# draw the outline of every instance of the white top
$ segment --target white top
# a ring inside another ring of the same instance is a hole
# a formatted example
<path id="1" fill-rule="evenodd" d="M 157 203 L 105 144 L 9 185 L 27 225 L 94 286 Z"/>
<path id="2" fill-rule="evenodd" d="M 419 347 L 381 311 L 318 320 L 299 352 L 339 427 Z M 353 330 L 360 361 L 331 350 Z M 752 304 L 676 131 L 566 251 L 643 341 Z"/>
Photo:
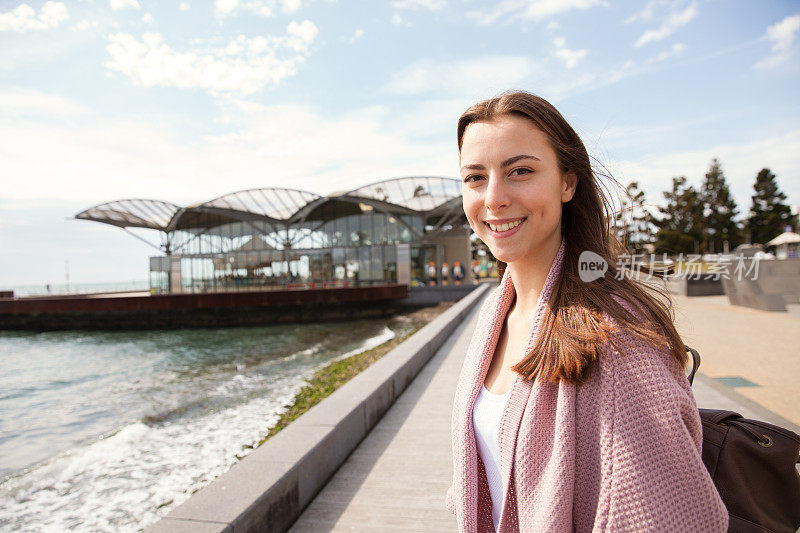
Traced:
<path id="1" fill-rule="evenodd" d="M 478 451 L 485 467 L 493 507 L 492 514 L 495 532 L 498 528 L 503 502 L 503 481 L 500 468 L 499 453 L 499 426 L 505 403 L 511 389 L 500 395 L 489 392 L 483 384 L 473 407 L 473 422 L 476 438 Z"/>

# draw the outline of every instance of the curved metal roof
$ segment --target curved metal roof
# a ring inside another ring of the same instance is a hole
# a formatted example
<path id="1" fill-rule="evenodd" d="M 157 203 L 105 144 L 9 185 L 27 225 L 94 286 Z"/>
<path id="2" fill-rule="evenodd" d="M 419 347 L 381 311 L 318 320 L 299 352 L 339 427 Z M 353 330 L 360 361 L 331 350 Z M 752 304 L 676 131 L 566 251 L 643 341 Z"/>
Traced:
<path id="1" fill-rule="evenodd" d="M 77 214 L 74 218 L 97 221 L 121 227 L 136 227 L 153 229 L 165 231 L 175 214 L 181 210 L 180 206 L 165 201 L 146 199 L 123 199 L 96 205 Z"/>
<path id="2" fill-rule="evenodd" d="M 257 222 L 285 226 L 296 222 L 325 221 L 339 215 L 361 213 L 363 204 L 375 207 L 382 211 L 400 214 L 418 214 L 449 217 L 460 205 L 461 185 L 458 179 L 438 177 L 406 177 L 382 180 L 347 191 L 324 196 L 303 190 L 270 187 L 244 190 L 230 193 L 211 200 L 182 208 L 174 204 L 155 200 L 119 200 L 98 205 L 77 214 L 76 218 L 92 220 L 122 227 L 139 227 L 155 229 L 168 233 L 178 230 L 200 232 L 226 224 L 238 222 Z"/>
<path id="3" fill-rule="evenodd" d="M 391 204 L 408 208 L 418 212 L 427 212 L 432 211 L 441 206 L 450 200 L 461 197 L 461 186 L 460 181 L 452 178 L 436 177 L 406 177 L 389 179 L 362 186 L 346 193 L 347 196 L 372 199 Z"/>
<path id="4" fill-rule="evenodd" d="M 286 188 L 259 188 L 232 192 L 214 199 L 187 207 L 175 216 L 168 229 L 170 231 L 200 228 L 209 228 L 231 223 L 256 220 L 270 222 L 276 224 L 286 224 L 300 209 L 322 197 L 311 192 Z"/>
<path id="5" fill-rule="evenodd" d="M 285 188 L 275 188 L 271 187 L 245 190 L 230 193 L 195 206 L 201 208 L 213 208 L 255 214 L 277 221 L 285 221 L 291 219 L 296 212 L 309 203 L 319 198 L 321 196 L 307 191 Z"/>

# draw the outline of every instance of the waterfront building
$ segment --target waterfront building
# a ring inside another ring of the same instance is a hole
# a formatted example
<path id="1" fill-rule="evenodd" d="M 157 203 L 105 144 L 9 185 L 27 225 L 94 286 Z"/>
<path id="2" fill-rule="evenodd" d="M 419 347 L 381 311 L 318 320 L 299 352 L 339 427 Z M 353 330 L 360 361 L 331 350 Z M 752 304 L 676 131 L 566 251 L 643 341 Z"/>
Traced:
<path id="1" fill-rule="evenodd" d="M 272 187 L 239 191 L 184 207 L 158 200 L 130 199 L 107 202 L 79 212 L 75 218 L 118 226 L 162 252 L 150 258 L 150 290 L 155 294 L 252 290 L 301 286 L 344 286 L 398 283 L 414 286 L 441 283 L 440 279 L 430 279 L 428 264 L 471 264 L 470 229 L 462 208 L 460 180 L 442 177 L 403 177 L 376 182 L 348 191 L 333 192 L 325 196 L 302 190 Z M 142 231 L 158 233 L 160 240 L 157 245 L 141 235 Z M 472 283 L 472 274 L 468 268 L 464 282 Z"/>

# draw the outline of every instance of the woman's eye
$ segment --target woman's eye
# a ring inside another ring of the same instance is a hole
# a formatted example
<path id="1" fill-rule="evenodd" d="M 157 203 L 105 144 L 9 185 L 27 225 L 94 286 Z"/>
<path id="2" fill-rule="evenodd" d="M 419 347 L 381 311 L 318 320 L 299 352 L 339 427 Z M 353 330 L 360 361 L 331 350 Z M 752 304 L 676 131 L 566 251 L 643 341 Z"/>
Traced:
<path id="1" fill-rule="evenodd" d="M 470 175 L 466 177 L 465 177 L 463 181 L 466 183 L 473 181 L 475 181 L 481 177 L 478 175 Z"/>
<path id="2" fill-rule="evenodd" d="M 514 169 L 511 173 L 513 176 L 514 174 L 521 175 L 528 174 L 534 172 L 530 169 L 526 168 L 516 168 L 518 169 Z"/>

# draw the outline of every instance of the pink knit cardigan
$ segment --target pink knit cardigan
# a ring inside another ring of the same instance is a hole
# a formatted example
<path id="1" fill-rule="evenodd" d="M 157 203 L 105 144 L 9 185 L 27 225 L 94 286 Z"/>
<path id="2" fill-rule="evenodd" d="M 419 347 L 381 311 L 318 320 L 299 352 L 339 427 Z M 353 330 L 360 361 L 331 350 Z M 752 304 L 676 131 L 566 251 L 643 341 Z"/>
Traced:
<path id="1" fill-rule="evenodd" d="M 702 423 L 685 373 L 666 350 L 658 351 L 625 331 L 618 333 L 625 346 L 622 354 L 607 343 L 585 382 L 579 385 L 526 380 L 517 375 L 500 420 L 499 455 L 505 496 L 498 531 L 545 532 L 592 531 L 725 532 L 728 525 L 728 513 L 701 459 Z M 472 408 L 490 364 L 507 312 L 516 294 L 509 271 L 495 290 L 484 300 L 457 386 L 452 417 L 453 484 L 447 491 L 447 508 L 456 516 L 459 532 L 494 532 L 491 514 L 492 505 L 484 467 L 477 450 L 472 420 Z M 543 312 L 563 263 L 564 247 L 563 239 L 534 312 L 526 353 L 534 347 L 543 318 Z"/>

